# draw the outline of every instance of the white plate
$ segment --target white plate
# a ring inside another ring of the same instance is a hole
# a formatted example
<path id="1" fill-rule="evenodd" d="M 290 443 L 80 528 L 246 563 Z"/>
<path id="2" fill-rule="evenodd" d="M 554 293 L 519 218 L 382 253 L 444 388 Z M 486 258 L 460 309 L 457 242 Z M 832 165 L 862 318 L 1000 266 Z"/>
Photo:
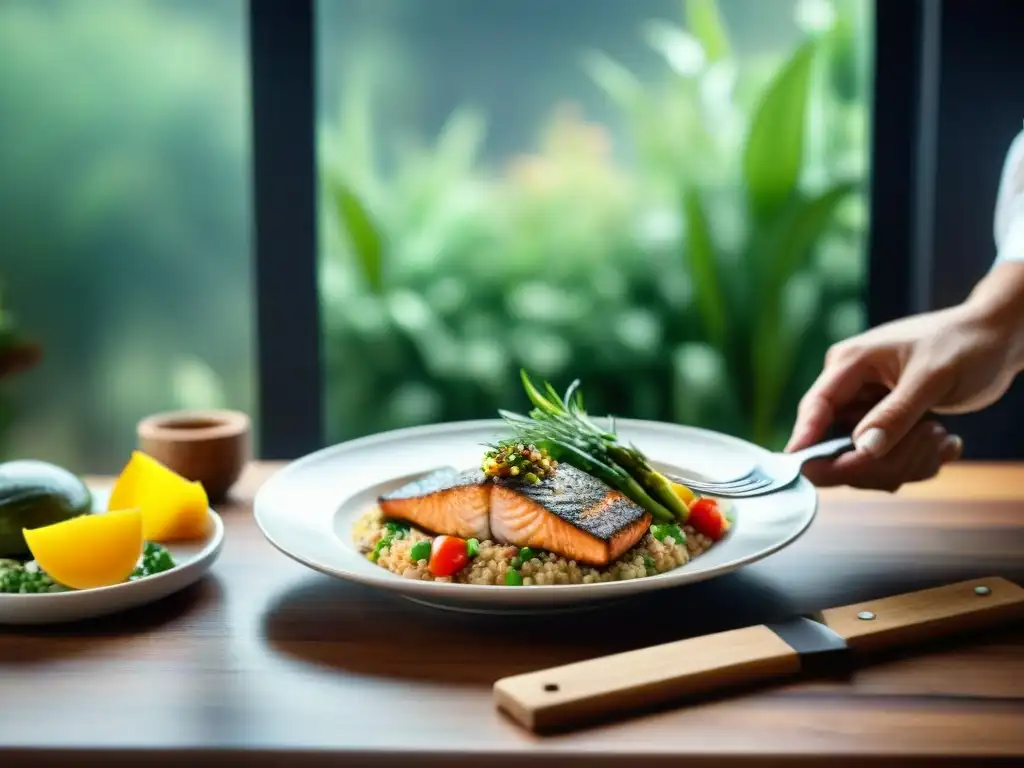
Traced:
<path id="1" fill-rule="evenodd" d="M 384 491 L 440 466 L 478 467 L 484 449 L 481 444 L 507 434 L 503 422 L 498 419 L 460 422 L 397 430 L 350 441 L 315 452 L 284 467 L 264 484 L 255 497 L 254 514 L 259 528 L 276 548 L 299 562 L 325 574 L 395 592 L 407 598 L 441 607 L 474 611 L 563 609 L 708 579 L 733 570 L 767 556 L 792 543 L 809 527 L 817 512 L 817 491 L 803 476 L 790 487 L 770 495 L 733 501 L 737 519 L 728 536 L 682 567 L 657 576 L 598 584 L 525 586 L 513 587 L 428 582 L 402 578 L 372 563 L 357 551 L 349 533 L 355 520 Z M 639 447 L 660 469 L 707 477 L 734 476 L 766 454 L 764 450 L 747 442 L 708 431 L 663 423 L 621 419 L 616 421 L 621 439 Z"/>
<path id="2" fill-rule="evenodd" d="M 224 526 L 219 516 L 212 509 L 208 511 L 210 518 L 210 532 L 205 540 L 193 542 L 176 542 L 165 545 L 177 564 L 173 569 L 136 581 L 95 589 L 42 594 L 0 594 L 0 625 L 34 625 L 69 622 L 111 614 L 160 600 L 198 581 L 210 568 L 219 555 L 224 540 Z M 92 488 L 94 511 L 102 513 L 110 490 Z"/>

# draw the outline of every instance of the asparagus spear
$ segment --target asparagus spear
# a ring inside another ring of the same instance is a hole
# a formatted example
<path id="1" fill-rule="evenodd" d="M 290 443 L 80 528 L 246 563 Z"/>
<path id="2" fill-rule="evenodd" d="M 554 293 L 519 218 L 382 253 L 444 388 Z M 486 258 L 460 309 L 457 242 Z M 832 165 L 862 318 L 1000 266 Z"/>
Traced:
<path id="1" fill-rule="evenodd" d="M 617 443 L 608 447 L 609 455 L 621 466 L 625 467 L 633 476 L 638 478 L 641 483 L 653 497 L 665 505 L 680 521 L 685 522 L 689 513 L 688 508 L 672 487 L 668 479 L 649 464 L 644 456 L 634 449 L 628 449 Z"/>
<path id="2" fill-rule="evenodd" d="M 685 521 L 689 515 L 686 505 L 676 494 L 667 478 L 652 467 L 646 457 L 634 446 L 627 447 L 619 443 L 613 427 L 611 431 L 600 430 L 589 418 L 583 409 L 579 381 L 574 381 L 561 398 L 550 383 L 545 383 L 547 397 L 536 388 L 525 371 L 521 370 L 521 379 L 527 395 L 534 407 L 527 417 L 505 411 L 499 412 L 523 437 L 536 443 L 545 442 L 555 457 L 600 477 L 652 512 L 657 518 Z"/>

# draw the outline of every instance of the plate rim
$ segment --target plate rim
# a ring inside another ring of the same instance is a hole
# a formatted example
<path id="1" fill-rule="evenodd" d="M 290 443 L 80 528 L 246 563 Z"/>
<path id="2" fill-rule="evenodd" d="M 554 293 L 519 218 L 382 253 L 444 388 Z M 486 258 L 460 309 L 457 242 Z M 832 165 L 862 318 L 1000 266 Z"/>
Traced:
<path id="1" fill-rule="evenodd" d="M 288 550 L 272 536 L 261 518 L 261 497 L 265 500 L 282 477 L 333 454 L 409 437 L 506 425 L 502 419 L 491 418 L 453 421 L 397 428 L 328 445 L 288 462 L 273 473 L 257 490 L 252 503 L 253 519 L 264 538 L 277 550 L 291 559 L 317 572 L 333 577 L 405 595 L 421 595 L 441 598 L 464 595 L 467 600 L 510 595 L 509 591 L 498 585 L 470 584 L 424 581 L 404 578 L 386 570 L 379 574 L 362 573 L 321 563 Z M 537 585 L 521 586 L 514 589 L 517 595 L 563 595 L 572 603 L 574 594 L 581 599 L 613 598 L 619 595 L 672 587 L 716 577 L 766 558 L 793 544 L 803 536 L 817 518 L 820 507 L 820 495 L 816 487 L 801 475 L 796 483 L 811 492 L 810 509 L 800 527 L 773 544 L 758 551 L 700 571 L 688 572 L 683 567 L 645 578 L 581 584 Z M 617 425 L 665 431 L 695 432 L 742 446 L 745 451 L 771 455 L 769 450 L 738 437 L 703 428 L 652 420 L 616 418 Z"/>

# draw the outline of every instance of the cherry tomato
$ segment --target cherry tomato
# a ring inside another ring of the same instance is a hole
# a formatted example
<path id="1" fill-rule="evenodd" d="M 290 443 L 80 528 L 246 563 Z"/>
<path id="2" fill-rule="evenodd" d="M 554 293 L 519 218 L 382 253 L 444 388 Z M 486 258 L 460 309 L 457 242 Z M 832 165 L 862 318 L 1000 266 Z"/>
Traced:
<path id="1" fill-rule="evenodd" d="M 689 507 L 689 515 L 687 521 L 698 532 L 708 537 L 714 541 L 721 539 L 728 529 L 728 522 L 717 501 L 711 498 L 702 497 L 695 500 Z"/>
<path id="2" fill-rule="evenodd" d="M 451 576 L 467 565 L 470 559 L 468 554 L 466 541 L 460 538 L 446 535 L 440 535 L 433 540 L 428 567 L 432 575 L 439 577 Z"/>

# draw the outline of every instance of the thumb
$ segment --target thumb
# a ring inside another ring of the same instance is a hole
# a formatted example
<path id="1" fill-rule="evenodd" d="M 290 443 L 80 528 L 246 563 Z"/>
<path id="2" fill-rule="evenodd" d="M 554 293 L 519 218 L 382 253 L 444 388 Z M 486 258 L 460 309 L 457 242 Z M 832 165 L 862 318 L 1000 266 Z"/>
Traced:
<path id="1" fill-rule="evenodd" d="M 876 374 L 870 362 L 857 358 L 846 362 L 826 367 L 799 403 L 796 423 L 785 451 L 789 452 L 802 449 L 821 439 L 840 413 L 846 410 L 875 378 Z"/>
<path id="2" fill-rule="evenodd" d="M 938 403 L 949 388 L 946 377 L 931 370 L 917 368 L 906 370 L 892 391 L 870 410 L 853 431 L 853 437 L 857 450 L 866 452 L 877 458 L 883 456 L 903 439 L 924 416 Z"/>

